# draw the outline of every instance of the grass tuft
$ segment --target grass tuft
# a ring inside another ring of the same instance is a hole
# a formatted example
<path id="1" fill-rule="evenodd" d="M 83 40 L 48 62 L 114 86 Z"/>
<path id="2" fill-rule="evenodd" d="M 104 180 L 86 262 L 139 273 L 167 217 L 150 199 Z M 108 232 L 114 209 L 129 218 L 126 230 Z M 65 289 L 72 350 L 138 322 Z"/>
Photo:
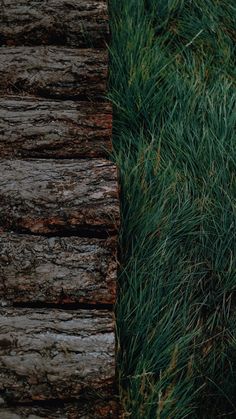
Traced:
<path id="1" fill-rule="evenodd" d="M 121 390 L 126 416 L 135 419 L 166 419 L 236 417 L 236 287 L 235 228 L 236 169 L 235 132 L 236 112 L 235 69 L 236 9 L 235 0 L 110 0 L 112 34 L 111 57 L 111 99 L 114 104 L 114 158 L 120 169 L 122 217 L 119 292 L 117 311 L 119 354 L 118 358 Z"/>

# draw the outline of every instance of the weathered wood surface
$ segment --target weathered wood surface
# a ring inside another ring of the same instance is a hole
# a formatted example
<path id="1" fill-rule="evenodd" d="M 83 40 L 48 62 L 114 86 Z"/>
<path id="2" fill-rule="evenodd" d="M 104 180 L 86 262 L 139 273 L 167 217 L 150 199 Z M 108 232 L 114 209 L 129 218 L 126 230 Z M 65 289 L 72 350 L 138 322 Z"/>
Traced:
<path id="1" fill-rule="evenodd" d="M 62 304 L 74 303 L 93 304 L 111 304 L 115 303 L 116 289 L 117 260 L 116 255 L 117 238 L 101 239 L 91 239 L 74 237 L 52 238 L 25 235 L 16 235 L 12 233 L 0 234 L 0 301 L 8 301 L 16 303 L 33 303 Z"/>
<path id="2" fill-rule="evenodd" d="M 106 90 L 108 63 L 108 54 L 106 50 L 82 49 L 50 46 L 24 47 L 1 47 L 0 52 L 0 92 L 11 94 L 15 93 L 19 94 L 26 93 L 37 95 L 50 98 L 93 100 L 104 97 Z"/>
<path id="3" fill-rule="evenodd" d="M 115 368 L 115 345 L 113 315 L 110 311 L 87 310 L 67 311 L 47 309 L 9 309 L 0 309 L 0 393 L 3 401 L 13 403 L 55 399 L 70 400 L 74 397 L 78 397 L 84 393 L 99 394 L 112 397 L 113 391 Z"/>
<path id="4" fill-rule="evenodd" d="M 112 114 L 111 107 L 106 101 L 108 68 L 108 52 L 105 47 L 109 36 L 107 0 L 3 0 L 0 5 L 0 201 L 0 419 L 86 419 L 119 418 L 119 404 L 115 396 L 115 328 L 112 310 L 116 294 L 116 247 L 119 224 L 119 199 L 116 167 L 104 158 L 111 149 Z"/>
<path id="5" fill-rule="evenodd" d="M 109 400 L 104 400 L 90 399 L 92 400 L 81 401 L 75 404 L 67 404 L 63 407 L 51 407 L 33 406 L 29 407 L 29 406 L 22 407 L 18 406 L 12 409 L 6 408 L 0 408 L 0 418 L 3 419 L 112 419 L 120 417 L 119 414 L 119 409 L 118 402 Z"/>
<path id="6" fill-rule="evenodd" d="M 73 233 L 78 235 L 87 234 L 94 237 L 116 232 L 119 224 L 119 202 L 117 182 L 117 168 L 111 162 L 101 159 L 85 159 L 80 161 L 72 160 L 0 160 L 1 179 L 0 186 L 0 197 L 1 201 L 0 212 L 0 226 L 6 231 L 28 232 L 42 234 L 63 233 L 64 236 Z"/>
<path id="7" fill-rule="evenodd" d="M 5 0 L 0 3 L 0 45 L 8 44 L 9 45 L 35 45 L 50 44 L 76 46 L 89 46 L 90 44 L 97 47 L 103 47 L 108 38 L 108 18 L 107 1 L 103 0 L 52 0 L 48 1 L 36 0 Z"/>
<path id="8" fill-rule="evenodd" d="M 104 157 L 107 151 L 111 151 L 112 115 L 112 108 L 110 104 L 66 101 L 41 100 L 34 98 L 4 97 L 0 98 L 0 157 L 31 157 L 48 158 L 52 157 L 61 158 L 98 157 Z"/>

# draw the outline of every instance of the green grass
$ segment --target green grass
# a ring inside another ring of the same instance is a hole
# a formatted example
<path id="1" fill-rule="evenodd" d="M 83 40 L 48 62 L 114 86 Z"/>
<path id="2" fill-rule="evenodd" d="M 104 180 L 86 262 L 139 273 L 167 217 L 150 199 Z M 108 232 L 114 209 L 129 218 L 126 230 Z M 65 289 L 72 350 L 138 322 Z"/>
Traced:
<path id="1" fill-rule="evenodd" d="M 236 35 L 236 6 L 233 0 L 110 0 L 112 34 L 111 57 L 111 98 L 114 104 L 114 158 L 120 169 L 122 223 L 120 252 L 119 299 L 117 307 L 118 368 L 122 398 L 126 416 L 133 419 L 166 419 L 236 417 L 236 290 L 235 227 L 236 173 L 235 108 L 236 100 L 234 51 Z"/>

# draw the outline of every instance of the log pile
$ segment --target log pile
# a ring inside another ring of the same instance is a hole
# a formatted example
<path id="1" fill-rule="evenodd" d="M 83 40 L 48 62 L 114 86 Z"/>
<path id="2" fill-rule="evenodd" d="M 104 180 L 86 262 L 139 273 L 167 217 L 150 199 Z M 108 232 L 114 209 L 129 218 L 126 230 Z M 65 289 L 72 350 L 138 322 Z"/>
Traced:
<path id="1" fill-rule="evenodd" d="M 46 2 L 35 0 L 4 0 L 0 6 L 0 163 L 1 171 L 0 194 L 0 419 L 61 418 L 66 419 L 119 418 L 119 406 L 115 381 L 115 342 L 113 306 L 116 298 L 117 256 L 117 235 L 119 227 L 119 200 L 116 167 L 108 160 L 111 151 L 112 109 L 105 97 L 107 92 L 108 59 L 107 42 L 109 37 L 107 0 L 53 0 Z"/>

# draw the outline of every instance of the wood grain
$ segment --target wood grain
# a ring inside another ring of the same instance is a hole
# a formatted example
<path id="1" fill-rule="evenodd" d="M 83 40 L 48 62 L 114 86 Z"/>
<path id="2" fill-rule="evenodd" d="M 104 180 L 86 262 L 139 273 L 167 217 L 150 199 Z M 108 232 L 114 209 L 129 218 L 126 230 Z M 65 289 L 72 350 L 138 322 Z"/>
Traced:
<path id="1" fill-rule="evenodd" d="M 79 397 L 84 394 L 94 395 L 99 393 L 102 397 L 112 396 L 113 392 L 115 368 L 115 344 L 113 314 L 108 311 L 87 310 L 67 311 L 48 309 L 9 309 L 0 309 L 0 389 L 1 399 L 7 403 L 39 401 L 56 399 L 67 400 Z"/>
<path id="2" fill-rule="evenodd" d="M 56 158 L 104 157 L 111 148 L 112 118 L 112 108 L 110 104 L 102 103 L 63 101 L 41 100 L 30 97 L 26 98 L 22 97 L 0 97 L 0 157 L 23 157 Z"/>
<path id="3" fill-rule="evenodd" d="M 117 180 L 117 169 L 111 162 L 101 159 L 85 159 L 80 161 L 72 160 L 0 160 L 0 167 L 1 172 L 0 195 L 1 202 L 0 211 L 0 225 L 4 231 L 29 232 L 36 234 L 51 234 L 60 233 L 65 236 L 70 234 L 96 236 L 116 233 L 119 225 L 119 202 Z"/>
<path id="4" fill-rule="evenodd" d="M 1 47 L 0 52 L 0 92 L 11 94 L 21 94 L 25 93 L 50 98 L 91 100 L 102 99 L 106 93 L 107 76 L 108 66 L 108 52 L 105 50 L 83 49 L 49 46 L 27 47 L 18 46 L 20 47 Z"/>
<path id="5" fill-rule="evenodd" d="M 23 303 L 66 304 L 79 303 L 96 305 L 101 304 L 114 304 L 116 295 L 117 257 L 116 258 L 117 237 L 106 239 L 91 239 L 74 237 L 52 238 L 8 233 L 0 235 L 0 302 Z"/>
<path id="6" fill-rule="evenodd" d="M 35 45 L 50 44 L 74 46 L 88 46 L 105 47 L 109 35 L 107 1 L 103 0 L 52 0 L 48 1 L 34 0 L 3 0 L 0 6 L 0 45 L 8 44 L 9 45 Z"/>

